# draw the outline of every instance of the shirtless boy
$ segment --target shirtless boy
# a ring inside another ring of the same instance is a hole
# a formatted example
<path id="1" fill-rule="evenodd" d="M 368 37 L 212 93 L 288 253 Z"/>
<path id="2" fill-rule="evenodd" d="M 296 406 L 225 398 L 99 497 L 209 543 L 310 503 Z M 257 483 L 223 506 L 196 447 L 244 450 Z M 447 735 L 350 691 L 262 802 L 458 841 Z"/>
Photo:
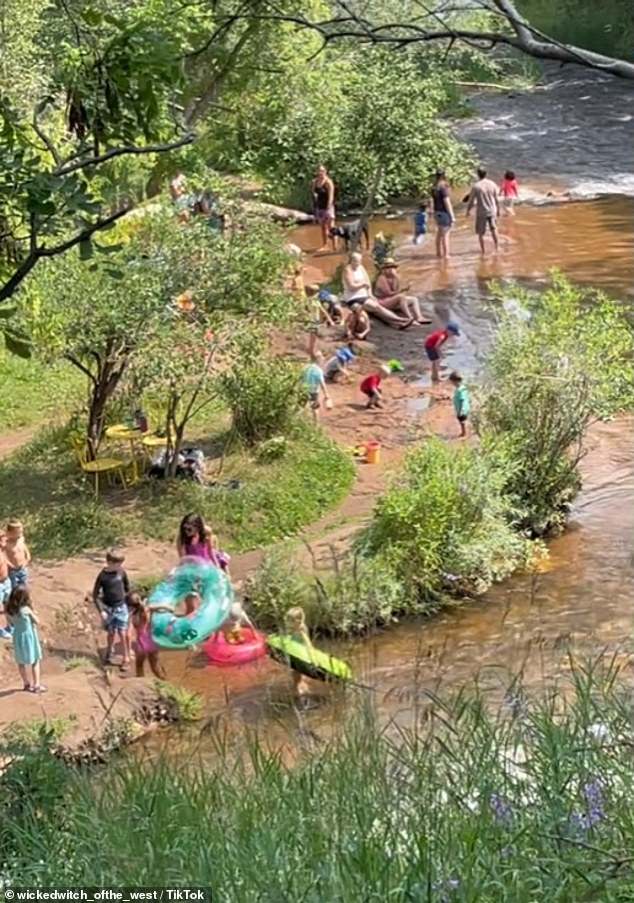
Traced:
<path id="1" fill-rule="evenodd" d="M 11 519 L 6 527 L 7 541 L 5 551 L 9 566 L 9 577 L 12 589 L 26 584 L 28 579 L 28 566 L 31 560 L 31 555 L 24 538 L 24 528 L 20 521 Z"/>
<path id="2" fill-rule="evenodd" d="M 11 582 L 9 576 L 9 563 L 5 553 L 7 542 L 7 535 L 4 530 L 0 530 L 0 609 L 4 609 L 11 593 Z M 0 638 L 5 639 L 11 639 L 12 633 L 12 629 L 7 621 L 6 627 L 0 628 Z"/>

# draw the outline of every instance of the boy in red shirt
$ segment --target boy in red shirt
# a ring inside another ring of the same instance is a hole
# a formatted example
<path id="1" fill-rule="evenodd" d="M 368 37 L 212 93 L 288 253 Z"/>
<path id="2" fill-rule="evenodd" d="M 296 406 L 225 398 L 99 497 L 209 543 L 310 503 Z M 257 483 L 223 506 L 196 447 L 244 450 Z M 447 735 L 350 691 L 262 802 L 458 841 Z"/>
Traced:
<path id="1" fill-rule="evenodd" d="M 390 367 L 386 365 L 382 365 L 377 373 L 373 373 L 364 378 L 360 385 L 360 391 L 368 397 L 368 401 L 366 405 L 368 409 L 374 407 L 378 408 L 382 406 L 381 401 L 382 395 L 380 387 L 383 377 L 390 375 L 391 371 Z"/>
<path id="2" fill-rule="evenodd" d="M 459 336 L 460 332 L 457 324 L 450 321 L 447 325 L 445 329 L 435 331 L 426 338 L 424 345 L 426 354 L 432 365 L 432 371 L 431 376 L 432 382 L 438 382 L 440 378 L 439 370 L 440 350 L 446 341 L 455 336 Z"/>

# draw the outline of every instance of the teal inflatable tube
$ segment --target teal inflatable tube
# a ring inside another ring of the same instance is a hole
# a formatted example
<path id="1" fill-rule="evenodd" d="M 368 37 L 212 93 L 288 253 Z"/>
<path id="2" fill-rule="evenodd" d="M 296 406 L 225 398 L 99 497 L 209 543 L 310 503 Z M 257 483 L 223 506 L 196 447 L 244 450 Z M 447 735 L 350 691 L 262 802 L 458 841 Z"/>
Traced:
<path id="1" fill-rule="evenodd" d="M 153 612 L 151 620 L 151 636 L 157 645 L 166 649 L 184 649 L 201 642 L 218 630 L 228 618 L 233 600 L 233 591 L 229 580 L 222 570 L 200 559 L 184 560 L 170 576 L 153 590 L 148 599 L 149 606 L 165 606 L 171 610 L 164 612 Z M 189 593 L 197 593 L 200 597 L 200 605 L 189 615 L 180 617 L 175 610 Z"/>

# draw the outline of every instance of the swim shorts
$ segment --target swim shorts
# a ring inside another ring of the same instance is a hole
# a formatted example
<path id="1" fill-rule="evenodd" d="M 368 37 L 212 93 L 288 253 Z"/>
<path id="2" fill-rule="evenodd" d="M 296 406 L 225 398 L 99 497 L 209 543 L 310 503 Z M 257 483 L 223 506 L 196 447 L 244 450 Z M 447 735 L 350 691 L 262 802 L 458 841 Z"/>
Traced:
<path id="1" fill-rule="evenodd" d="M 445 211 L 438 211 L 434 214 L 437 225 L 442 228 L 447 228 L 451 227 L 452 223 L 451 216 Z"/>

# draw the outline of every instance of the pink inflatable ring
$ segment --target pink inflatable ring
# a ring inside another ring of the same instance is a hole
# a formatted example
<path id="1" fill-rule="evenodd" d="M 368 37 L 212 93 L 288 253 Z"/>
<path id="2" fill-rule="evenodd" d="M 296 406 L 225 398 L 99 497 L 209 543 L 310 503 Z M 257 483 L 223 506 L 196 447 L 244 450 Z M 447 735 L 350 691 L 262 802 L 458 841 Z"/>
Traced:
<path id="1" fill-rule="evenodd" d="M 203 644 L 203 649 L 210 663 L 219 666 L 234 666 L 247 663 L 265 655 L 267 650 L 265 637 L 250 627 L 246 626 L 241 628 L 243 636 L 243 642 L 234 644 L 227 641 L 222 631 L 215 634 Z"/>

